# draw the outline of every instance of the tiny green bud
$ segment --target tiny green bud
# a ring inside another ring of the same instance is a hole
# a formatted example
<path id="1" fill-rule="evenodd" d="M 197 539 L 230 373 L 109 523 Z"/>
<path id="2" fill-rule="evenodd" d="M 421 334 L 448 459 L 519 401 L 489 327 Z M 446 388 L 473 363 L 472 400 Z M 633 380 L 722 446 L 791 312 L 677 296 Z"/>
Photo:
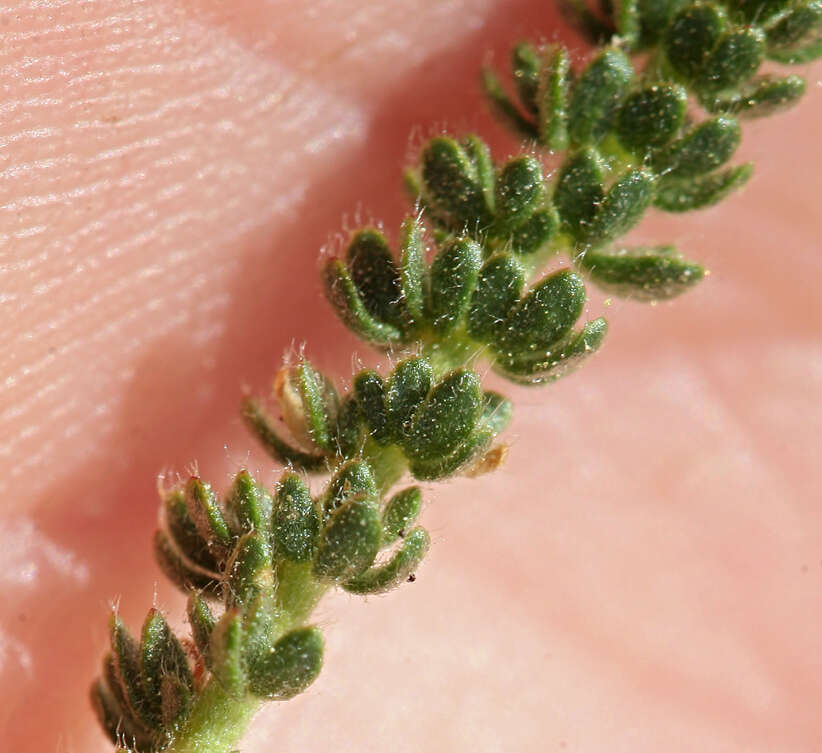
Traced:
<path id="1" fill-rule="evenodd" d="M 306 690 L 316 678 L 321 670 L 324 646 L 321 632 L 315 627 L 305 627 L 291 631 L 277 641 L 272 651 L 254 660 L 249 666 L 249 687 L 252 693 L 263 698 L 281 700 L 286 700 Z"/>
<path id="2" fill-rule="evenodd" d="M 122 742 L 140 749 L 153 749 L 155 742 L 154 736 L 138 722 L 131 717 L 127 709 L 118 699 L 118 695 L 103 677 L 96 680 L 91 689 L 91 697 L 92 705 L 100 723 L 111 741 L 116 744 Z M 104 665 L 111 666 L 112 658 L 109 654 Z"/>
<path id="3" fill-rule="evenodd" d="M 591 222 L 604 195 L 602 166 L 600 158 L 593 149 L 584 149 L 565 160 L 560 171 L 553 199 L 561 220 L 563 229 L 575 238 L 580 238 L 585 232 L 585 227 Z"/>
<path id="4" fill-rule="evenodd" d="M 180 552 L 184 553 L 185 557 L 196 565 L 212 572 L 216 572 L 218 568 L 217 563 L 205 540 L 201 537 L 188 512 L 185 495 L 182 489 L 175 488 L 164 495 L 163 504 L 164 526 L 168 535 Z"/>
<path id="5" fill-rule="evenodd" d="M 152 716 L 149 700 L 146 696 L 146 690 L 143 685 L 140 663 L 140 650 L 139 645 L 129 632 L 125 625 L 115 613 L 110 619 L 110 637 L 115 675 L 119 683 L 124 698 L 133 717 L 148 728 L 152 728 L 154 720 Z"/>
<path id="6" fill-rule="evenodd" d="M 413 460 L 431 460 L 451 453 L 467 440 L 473 431 L 481 408 L 481 392 L 479 378 L 472 371 L 458 370 L 450 373 L 434 386 L 425 401 L 415 413 L 403 445 L 407 455 Z"/>
<path id="7" fill-rule="evenodd" d="M 325 456 L 309 453 L 296 448 L 281 438 L 275 427 L 275 423 L 263 407 L 261 403 L 252 398 L 247 398 L 243 401 L 242 410 L 242 416 L 248 428 L 258 439 L 271 456 L 283 463 L 294 465 L 307 471 L 313 471 L 318 470 L 325 466 L 326 461 Z"/>
<path id="8" fill-rule="evenodd" d="M 218 505 L 217 499 L 210 485 L 199 478 L 192 476 L 187 482 L 184 489 L 188 513 L 195 525 L 199 534 L 209 545 L 212 551 L 223 553 L 232 542 L 232 535 Z"/>
<path id="9" fill-rule="evenodd" d="M 143 625 L 140 649 L 140 668 L 146 696 L 146 705 L 155 724 L 165 727 L 173 726 L 179 718 L 185 716 L 189 708 L 193 691 L 193 679 L 185 650 L 171 630 L 163 616 L 157 609 L 151 609 Z"/>
<path id="10" fill-rule="evenodd" d="M 533 115 L 537 113 L 537 93 L 541 60 L 536 48 L 531 43 L 519 43 L 513 47 L 511 57 L 511 66 L 515 85 L 521 104 L 526 111 Z"/>
<path id="11" fill-rule="evenodd" d="M 698 87 L 707 92 L 716 92 L 735 87 L 744 82 L 754 74 L 764 58 L 766 46 L 765 32 L 756 27 L 749 27 L 744 29 L 731 31 L 722 36 L 715 48 L 707 57 L 695 83 Z"/>
<path id="12" fill-rule="evenodd" d="M 741 15 L 742 20 L 751 23 L 756 23 L 763 24 L 786 8 L 790 4 L 791 0 L 735 0 L 730 6 Z"/>
<path id="13" fill-rule="evenodd" d="M 420 487 L 414 486 L 400 491 L 389 500 L 382 514 L 382 530 L 381 542 L 384 547 L 394 541 L 409 529 L 420 513 L 422 498 Z"/>
<path id="14" fill-rule="evenodd" d="M 430 538 L 426 530 L 418 526 L 407 534 L 400 547 L 386 563 L 372 567 L 357 577 L 344 583 L 343 588 L 350 592 L 360 594 L 375 594 L 384 593 L 396 587 L 408 579 L 409 575 L 417 568 L 427 552 L 430 544 Z"/>
<path id="15" fill-rule="evenodd" d="M 382 233 L 373 228 L 365 228 L 354 234 L 345 253 L 350 274 L 365 308 L 375 320 L 392 324 L 401 329 L 406 320 L 400 288 L 400 277 L 386 240 Z"/>
<path id="16" fill-rule="evenodd" d="M 546 246 L 556 235 L 559 224 L 559 217 L 552 206 L 535 211 L 527 220 L 514 229 L 510 238 L 512 252 L 525 256 L 536 253 Z"/>
<path id="17" fill-rule="evenodd" d="M 769 52 L 783 50 L 793 50 L 809 41 L 817 41 L 822 23 L 822 2 L 818 0 L 812 0 L 800 4 L 793 8 L 784 15 L 772 26 L 767 31 L 767 44 Z"/>
<path id="18" fill-rule="evenodd" d="M 364 431 L 363 418 L 357 400 L 353 394 L 346 397 L 340 404 L 337 415 L 336 428 L 336 438 L 337 452 L 344 458 L 354 455 L 361 451 L 364 439 Z"/>
<path id="19" fill-rule="evenodd" d="M 715 110 L 721 110 L 746 118 L 755 118 L 768 116 L 778 111 L 789 108 L 803 96 L 806 88 L 806 82 L 802 77 L 795 75 L 784 77 L 765 75 L 756 78 L 742 87 L 737 95 L 728 99 L 721 99 L 716 103 Z"/>
<path id="20" fill-rule="evenodd" d="M 664 39 L 664 48 L 668 59 L 674 69 L 685 78 L 694 79 L 700 72 L 708 56 L 714 49 L 726 29 L 728 22 L 724 10 L 714 4 L 692 4 L 678 13 L 668 27 Z"/>
<path id="21" fill-rule="evenodd" d="M 822 38 L 798 49 L 779 51 L 775 50 L 769 53 L 768 57 L 773 60 L 783 64 L 794 65 L 798 65 L 808 63 L 816 60 L 822 57 Z"/>
<path id="22" fill-rule="evenodd" d="M 327 261 L 323 268 L 322 275 L 326 297 L 344 324 L 355 333 L 367 341 L 380 346 L 402 341 L 403 332 L 395 325 L 377 318 L 370 312 L 345 264 L 340 259 L 332 258 Z"/>
<path id="23" fill-rule="evenodd" d="M 683 86 L 661 83 L 648 85 L 629 95 L 621 108 L 617 123 L 617 135 L 623 146 L 637 154 L 644 154 L 649 148 L 662 146 L 672 139 L 684 122 L 687 106 L 687 92 Z"/>
<path id="24" fill-rule="evenodd" d="M 635 226 L 651 203 L 654 197 L 655 175 L 648 170 L 640 169 L 631 171 L 619 179 L 610 189 L 598 206 L 595 215 L 579 236 L 579 240 L 593 246 L 602 245 L 622 235 Z"/>
<path id="25" fill-rule="evenodd" d="M 510 358 L 502 364 L 498 363 L 497 368 L 511 380 L 526 385 L 535 385 L 553 382 L 578 368 L 584 360 L 594 354 L 602 344 L 607 330 L 607 322 L 602 318 L 587 323 L 582 329 L 558 345 L 547 350 L 523 354 L 515 358 Z"/>
<path id="26" fill-rule="evenodd" d="M 582 312 L 585 301 L 585 289 L 583 281 L 578 275 L 567 269 L 563 269 L 545 278 L 526 295 L 511 312 L 507 320 L 508 326 L 502 346 L 513 354 L 538 351 L 548 347 L 565 337 Z"/>
<path id="27" fill-rule="evenodd" d="M 371 565 L 379 549 L 381 527 L 379 513 L 376 503 L 371 498 L 352 498 L 331 512 L 324 527 L 320 533 L 318 544 L 313 564 L 313 571 L 320 578 L 336 580 L 348 580 L 360 574 Z"/>
<path id="28" fill-rule="evenodd" d="M 485 342 L 491 342 L 499 338 L 504 331 L 508 314 L 519 301 L 525 282 L 524 272 L 519 262 L 509 255 L 497 255 L 487 260 L 481 269 L 475 289 L 473 293 L 467 318 L 468 331 L 472 338 Z"/>
<path id="29" fill-rule="evenodd" d="M 226 498 L 225 505 L 225 513 L 227 521 L 235 537 L 254 530 L 268 533 L 272 510 L 272 497 L 254 479 L 248 471 L 242 470 L 236 475 L 231 489 Z"/>
<path id="30" fill-rule="evenodd" d="M 351 460 L 342 465 L 331 479 L 322 498 L 322 509 L 326 515 L 354 496 L 364 496 L 368 498 L 376 498 L 378 493 L 375 478 L 372 470 L 368 463 L 361 460 Z"/>
<path id="31" fill-rule="evenodd" d="M 450 242 L 437 254 L 431 266 L 429 293 L 427 300 L 427 313 L 435 329 L 442 335 L 452 330 L 458 325 L 468 306 L 471 294 L 475 286 L 482 261 L 482 249 L 475 241 L 461 237 Z"/>
<path id="32" fill-rule="evenodd" d="M 617 34 L 621 42 L 629 48 L 633 48 L 637 44 L 640 34 L 640 17 L 639 0 L 612 0 L 612 16 L 614 20 Z"/>
<path id="33" fill-rule="evenodd" d="M 667 179 L 660 182 L 654 201 L 656 207 L 665 211 L 679 213 L 708 207 L 714 205 L 745 184 L 753 173 L 753 163 L 748 163 L 743 165 L 732 167 L 720 172 L 689 179 Z"/>
<path id="34" fill-rule="evenodd" d="M 454 232 L 461 232 L 466 229 L 472 233 L 490 226 L 492 217 L 476 167 L 463 147 L 454 139 L 443 136 L 431 140 L 422 150 L 421 159 L 423 186 L 423 200 L 434 213 L 438 220 Z"/>
<path id="35" fill-rule="evenodd" d="M 414 413 L 426 397 L 431 389 L 433 377 L 433 370 L 430 363 L 423 358 L 415 357 L 400 362 L 394 370 L 388 382 L 385 401 L 388 425 L 391 435 L 398 440 L 404 437 Z"/>
<path id="36" fill-rule="evenodd" d="M 511 402 L 499 393 L 491 391 L 486 391 L 483 395 L 483 402 L 480 423 L 496 436 L 506 428 L 513 414 L 513 406 Z"/>
<path id="37" fill-rule="evenodd" d="M 633 68 L 627 56 L 616 48 L 607 48 L 587 66 L 576 83 L 570 102 L 568 124 L 570 138 L 573 143 L 580 145 L 594 144 L 604 137 L 611 126 L 633 78 Z"/>
<path id="38" fill-rule="evenodd" d="M 388 428 L 387 417 L 385 405 L 385 383 L 379 374 L 371 370 L 365 370 L 357 374 L 354 381 L 354 393 L 361 412 L 364 417 L 369 433 L 378 444 L 387 444 L 392 440 Z"/>
<path id="39" fill-rule="evenodd" d="M 419 322 L 423 317 L 425 276 L 426 276 L 425 253 L 425 246 L 421 227 L 416 218 L 407 218 L 402 225 L 400 233 L 400 251 L 401 255 L 400 276 L 400 285 L 408 313 L 412 321 Z"/>
<path id="40" fill-rule="evenodd" d="M 503 123 L 524 138 L 532 140 L 536 140 L 540 137 L 537 128 L 529 119 L 522 114 L 520 110 L 512 101 L 503 88 L 495 72 L 489 68 L 483 68 L 481 82 L 483 90 L 491 107 L 493 114 Z M 410 182 L 406 172 L 406 183 Z"/>
<path id="41" fill-rule="evenodd" d="M 219 575 L 205 570 L 186 559 L 182 557 L 177 548 L 171 541 L 168 535 L 163 530 L 156 530 L 153 541 L 155 558 L 164 574 L 179 588 L 185 592 L 195 589 L 201 589 L 210 594 L 213 598 L 219 582 Z"/>
<path id="42" fill-rule="evenodd" d="M 726 116 L 719 116 L 706 121 L 693 128 L 681 138 L 656 154 L 653 162 L 656 172 L 668 178 L 673 177 L 681 178 L 698 176 L 710 172 L 728 161 L 735 151 L 741 141 L 741 128 L 734 118 Z"/>
<path id="43" fill-rule="evenodd" d="M 424 459 L 413 460 L 408 467 L 414 477 L 420 480 L 437 480 L 453 475 L 467 466 L 486 450 L 493 439 L 493 433 L 484 426 L 480 426 L 449 454 L 439 455 Z"/>
<path id="44" fill-rule="evenodd" d="M 189 596 L 187 604 L 187 615 L 195 645 L 206 666 L 211 667 L 209 651 L 211 636 L 215 623 L 215 619 L 206 601 L 201 594 L 195 592 Z"/>
<path id="45" fill-rule="evenodd" d="M 242 614 L 238 608 L 230 608 L 223 615 L 213 628 L 209 648 L 209 654 L 211 658 L 210 670 L 217 681 L 225 692 L 236 699 L 240 699 L 245 695 L 247 681 L 243 658 L 243 639 Z"/>
<path id="46" fill-rule="evenodd" d="M 539 162 L 531 156 L 523 156 L 509 161 L 500 171 L 497 177 L 495 188 L 495 202 L 498 224 L 505 231 L 520 224 L 532 215 L 544 194 L 543 174 Z"/>
<path id="47" fill-rule="evenodd" d="M 264 536 L 260 532 L 253 531 L 241 537 L 238 541 L 226 568 L 228 593 L 228 604 L 246 605 L 258 594 L 266 578 L 270 578 L 272 564 L 270 547 Z"/>
<path id="48" fill-rule="evenodd" d="M 316 371 L 307 360 L 303 359 L 298 365 L 282 367 L 275 378 L 273 388 L 283 415 L 283 419 L 294 437 L 304 448 L 315 452 L 331 452 L 335 451 L 333 429 L 339 402 L 339 398 L 333 384 Z"/>
<path id="49" fill-rule="evenodd" d="M 555 152 L 567 149 L 568 139 L 568 105 L 571 70 L 570 65 L 570 57 L 566 49 L 561 45 L 554 45 L 547 48 L 543 55 L 543 65 L 540 73 L 538 95 L 538 120 L 539 140 L 550 150 Z"/>
<path id="50" fill-rule="evenodd" d="M 678 257 L 672 247 L 624 249 L 606 251 L 588 251 L 578 257 L 578 263 L 600 287 L 621 296 L 643 301 L 654 301 L 672 298 L 684 292 L 703 278 L 704 272 L 703 267 Z"/>

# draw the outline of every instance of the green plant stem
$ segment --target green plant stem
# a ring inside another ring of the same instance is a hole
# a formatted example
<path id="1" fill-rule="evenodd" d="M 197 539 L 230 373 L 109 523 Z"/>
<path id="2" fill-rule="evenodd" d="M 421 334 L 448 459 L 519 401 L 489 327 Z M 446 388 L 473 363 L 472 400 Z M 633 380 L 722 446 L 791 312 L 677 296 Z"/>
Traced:
<path id="1" fill-rule="evenodd" d="M 238 699 L 227 694 L 212 676 L 197 699 L 184 728 L 171 746 L 164 753 L 229 753 L 235 749 L 236 745 L 254 716 L 264 701 L 253 696 Z"/>

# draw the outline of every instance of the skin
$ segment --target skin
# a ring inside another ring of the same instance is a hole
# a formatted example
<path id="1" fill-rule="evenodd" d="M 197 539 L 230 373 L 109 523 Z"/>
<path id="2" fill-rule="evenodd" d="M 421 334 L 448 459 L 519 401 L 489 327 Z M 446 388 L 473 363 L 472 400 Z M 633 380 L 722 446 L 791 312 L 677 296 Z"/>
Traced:
<path id="1" fill-rule="evenodd" d="M 563 27 L 550 3 L 483 0 L 417 3 L 107 0 L 92 3 L 23 1 L 0 10 L 0 59 L 5 87 L 0 125 L 0 490 L 5 508 L 0 538 L 0 738 L 6 751 L 108 751 L 85 697 L 104 651 L 109 602 L 136 631 L 153 601 L 181 625 L 183 603 L 152 563 L 149 540 L 156 521 L 156 477 L 186 472 L 193 464 L 221 490 L 242 466 L 272 483 L 280 470 L 256 448 L 236 419 L 241 389 L 266 390 L 284 352 L 304 342 L 316 365 L 347 378 L 354 353 L 374 357 L 343 330 L 319 297 L 317 251 L 357 214 L 383 219 L 392 234 L 408 209 L 398 184 L 406 149 L 436 125 L 483 133 L 502 157 L 517 148 L 484 111 L 474 81 L 486 49 L 502 60 L 513 40 Z M 580 373 L 541 391 L 502 387 L 515 396 L 518 412 L 508 435 L 512 459 L 497 475 L 431 487 L 424 518 L 435 542 L 416 582 L 384 598 L 329 597 L 316 615 L 327 636 L 326 668 L 309 693 L 260 715 L 242 750 L 428 751 L 759 752 L 818 750 L 822 744 L 822 516 L 818 505 L 822 386 L 818 250 L 822 99 L 816 85 L 822 68 L 806 67 L 810 94 L 797 111 L 748 126 L 741 155 L 759 164 L 752 186 L 716 210 L 674 218 L 654 215 L 634 235 L 640 241 L 674 240 L 713 273 L 695 292 L 667 306 L 613 302 L 591 287 L 590 317 L 605 309 L 613 325 L 604 351 Z"/>

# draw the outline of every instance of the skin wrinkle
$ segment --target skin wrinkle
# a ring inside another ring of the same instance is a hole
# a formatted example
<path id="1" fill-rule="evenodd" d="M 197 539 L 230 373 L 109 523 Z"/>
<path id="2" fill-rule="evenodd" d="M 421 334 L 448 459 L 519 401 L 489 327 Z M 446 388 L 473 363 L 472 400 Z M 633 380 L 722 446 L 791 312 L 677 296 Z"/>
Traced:
<path id="1" fill-rule="evenodd" d="M 518 149 L 482 112 L 474 81 L 487 47 L 503 62 L 510 41 L 558 26 L 544 3 L 346 3 L 97 0 L 92 3 L 23 3 L 0 11 L 0 68 L 16 106 L 0 122 L 0 205 L 51 193 L 59 202 L 0 214 L 0 304 L 5 325 L 0 344 L 0 408 L 2 433 L 0 482 L 8 507 L 89 570 L 86 584 L 40 576 L 33 585 L 8 586 L 0 616 L 2 635 L 33 658 L 31 680 L 0 670 L 0 729 L 9 750 L 109 751 L 90 715 L 84 692 L 102 657 L 107 603 L 117 596 L 124 619 L 136 630 L 153 601 L 179 619 L 182 604 L 152 562 L 149 543 L 156 517 L 155 474 L 199 460 L 203 474 L 224 490 L 231 472 L 246 465 L 270 483 L 278 473 L 241 428 L 235 412 L 243 383 L 265 391 L 285 347 L 305 341 L 317 365 L 348 380 L 353 352 L 369 352 L 344 332 L 325 306 L 305 307 L 318 295 L 316 252 L 359 202 L 393 234 L 407 207 L 398 185 L 410 128 L 445 122 L 491 135 L 500 158 Z M 247 751 L 289 750 L 520 751 L 802 753 L 819 748 L 820 645 L 820 516 L 813 501 L 820 484 L 808 414 L 822 397 L 819 376 L 801 356 L 822 322 L 814 280 L 820 182 L 818 145 L 807 126 L 820 118 L 817 86 L 796 112 L 747 128 L 744 156 L 759 162 L 753 185 L 716 211 L 648 222 L 642 229 L 650 241 L 672 238 L 714 272 L 690 297 L 656 309 L 620 302 L 606 310 L 614 325 L 605 349 L 581 374 L 537 392 L 509 388 L 518 406 L 508 469 L 475 482 L 459 481 L 426 493 L 425 521 L 436 541 L 416 584 L 363 604 L 340 593 L 321 608 L 318 619 L 328 641 L 327 667 L 310 693 L 265 711 L 242 748 Z M 791 395 L 774 427 L 754 417 L 773 392 Z M 798 353 L 777 377 L 773 363 L 783 364 L 786 332 Z M 605 297 L 593 290 L 589 317 L 597 314 Z M 29 36 L 14 46 L 4 44 L 19 27 Z"/>

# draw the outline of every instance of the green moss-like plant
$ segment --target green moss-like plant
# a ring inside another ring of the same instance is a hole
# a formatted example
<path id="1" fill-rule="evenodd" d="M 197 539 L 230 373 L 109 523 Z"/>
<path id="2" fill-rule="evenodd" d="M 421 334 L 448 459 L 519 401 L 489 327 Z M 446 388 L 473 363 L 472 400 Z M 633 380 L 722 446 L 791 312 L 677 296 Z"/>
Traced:
<path id="1" fill-rule="evenodd" d="M 766 58 L 781 64 L 803 63 L 822 54 L 822 4 L 816 0 L 620 0 L 592 9 L 580 1 L 572 4 L 579 23 L 603 49 L 577 71 L 563 46 L 520 44 L 512 51 L 512 97 L 490 69 L 483 74 L 485 89 L 496 113 L 536 148 L 559 154 L 561 165 L 551 179 L 532 151 L 497 165 L 479 137 L 438 136 L 425 143 L 404 178 L 419 211 L 403 223 L 396 253 L 380 231 L 369 227 L 353 232 L 342 255 L 326 260 L 323 270 L 326 297 L 343 322 L 362 339 L 399 357 L 391 373 L 361 370 L 347 395 L 303 358 L 279 372 L 274 388 L 283 422 L 274 421 L 262 400 L 247 398 L 242 410 L 247 425 L 273 457 L 288 467 L 274 490 L 265 490 L 244 470 L 222 500 L 198 477 L 165 492 L 154 551 L 165 574 L 187 594 L 192 649 L 186 650 L 158 611 L 151 610 L 137 639 L 115 615 L 111 622 L 111 647 L 92 690 L 92 701 L 105 730 L 122 751 L 182 753 L 229 753 L 263 701 L 290 699 L 313 683 L 323 664 L 323 635 L 309 623 L 313 609 L 330 587 L 358 594 L 382 593 L 412 579 L 431 542 L 417 522 L 423 491 L 413 483 L 494 470 L 506 453 L 496 441 L 511 417 L 512 405 L 504 396 L 484 389 L 475 367 L 481 361 L 514 382 L 535 385 L 552 381 L 576 368 L 597 351 L 608 332 L 605 320 L 580 321 L 586 300 L 585 279 L 616 295 L 652 302 L 680 295 L 702 279 L 704 270 L 669 246 L 629 248 L 619 241 L 651 208 L 680 213 L 716 204 L 751 176 L 751 165 L 728 165 L 741 139 L 741 119 L 768 115 L 795 102 L 805 90 L 801 77 L 757 73 Z M 571 265 L 541 277 L 539 270 L 555 255 L 566 255 Z M 323 490 L 311 490 L 304 477 L 315 472 L 331 474 Z M 647 62 L 637 68 L 634 52 Z"/>

